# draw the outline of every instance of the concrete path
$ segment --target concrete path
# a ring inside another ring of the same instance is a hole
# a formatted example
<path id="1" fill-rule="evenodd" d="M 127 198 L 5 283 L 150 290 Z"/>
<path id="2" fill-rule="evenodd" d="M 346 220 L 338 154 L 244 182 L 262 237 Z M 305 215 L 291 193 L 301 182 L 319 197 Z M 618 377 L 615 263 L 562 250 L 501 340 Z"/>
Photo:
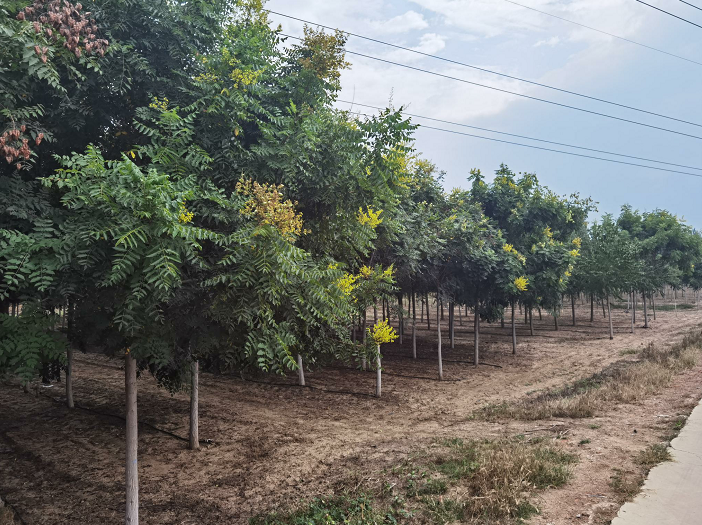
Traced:
<path id="1" fill-rule="evenodd" d="M 693 411 L 679 435 L 672 441 L 670 450 L 673 460 L 656 466 L 651 470 L 640 494 L 631 502 L 626 503 L 620 510 L 617 517 L 610 523 L 614 525 L 687 525 L 702 524 L 702 401 Z"/>

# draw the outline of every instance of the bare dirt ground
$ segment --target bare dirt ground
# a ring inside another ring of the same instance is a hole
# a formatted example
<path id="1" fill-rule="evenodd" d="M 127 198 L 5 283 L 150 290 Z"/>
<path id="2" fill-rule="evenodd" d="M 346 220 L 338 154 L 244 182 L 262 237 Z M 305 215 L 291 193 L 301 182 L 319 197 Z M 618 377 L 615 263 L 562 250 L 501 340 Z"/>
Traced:
<path id="1" fill-rule="evenodd" d="M 493 423 L 471 420 L 469 415 L 485 404 L 513 400 L 590 375 L 619 360 L 636 358 L 630 352 L 647 344 L 668 345 L 702 325 L 702 311 L 659 312 L 651 330 L 642 330 L 640 318 L 634 335 L 629 333 L 629 319 L 623 310 L 613 310 L 616 338 L 609 341 L 606 320 L 596 310 L 594 323 L 589 323 L 589 306 L 579 306 L 577 327 L 565 316 L 557 333 L 551 317 L 535 315 L 536 335 L 530 338 L 528 325 L 518 322 L 519 348 L 516 356 L 511 355 L 510 325 L 483 324 L 481 332 L 482 359 L 493 366 L 472 367 L 472 324 L 468 318 L 456 326 L 456 349 L 450 350 L 444 329 L 444 382 L 437 381 L 434 321 L 430 333 L 420 324 L 417 361 L 411 359 L 411 339 L 384 347 L 383 399 L 372 398 L 375 374 L 341 367 L 320 369 L 306 374 L 311 388 L 294 387 L 294 378 L 269 377 L 257 382 L 203 373 L 200 380 L 200 438 L 213 441 L 195 453 L 186 449 L 189 404 L 187 393 L 171 396 L 146 375 L 139 380 L 140 458 L 140 515 L 146 524 L 194 524 L 245 523 L 252 515 L 292 506 L 305 499 L 346 488 L 349 479 L 371 478 L 437 438 L 479 438 L 528 434 L 554 437 L 559 445 L 581 457 L 571 482 L 563 488 L 542 493 L 538 501 L 541 514 L 531 520 L 536 524 L 607 523 L 622 501 L 609 485 L 615 468 L 625 473 L 634 470 L 633 454 L 662 439 L 676 414 L 688 413 L 702 396 L 702 364 L 676 377 L 669 387 L 639 404 L 618 406 L 591 419 Z M 64 408 L 63 384 L 26 395 L 16 383 L 0 383 L 0 495 L 16 510 L 26 524 L 112 524 L 123 520 L 124 424 L 124 379 L 119 362 L 99 355 L 77 355 L 75 366 L 75 411 Z"/>

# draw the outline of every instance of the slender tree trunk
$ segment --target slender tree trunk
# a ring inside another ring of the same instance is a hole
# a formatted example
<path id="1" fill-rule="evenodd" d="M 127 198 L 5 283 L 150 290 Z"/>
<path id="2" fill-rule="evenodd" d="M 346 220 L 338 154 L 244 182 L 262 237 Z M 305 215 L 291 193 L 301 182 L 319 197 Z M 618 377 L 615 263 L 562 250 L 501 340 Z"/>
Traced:
<path id="1" fill-rule="evenodd" d="M 553 316 L 554 318 L 555 327 L 555 331 L 559 331 L 558 318 L 557 312 L 554 312 Z"/>
<path id="2" fill-rule="evenodd" d="M 301 354 L 297 354 L 298 376 L 298 382 L 299 386 L 306 386 L 304 372 L 303 360 Z"/>
<path id="3" fill-rule="evenodd" d="M 644 319 L 644 328 L 648 328 L 648 327 L 647 304 L 645 291 L 643 291 L 642 294 L 643 301 Z"/>
<path id="4" fill-rule="evenodd" d="M 517 326 L 514 321 L 514 301 L 512 301 L 512 355 L 516 355 L 517 353 Z M 526 308 L 524 308 L 525 313 L 526 312 Z"/>
<path id="5" fill-rule="evenodd" d="M 375 395 L 379 398 L 381 397 L 382 383 L 382 371 L 381 362 L 380 349 L 380 345 L 377 346 L 376 366 L 377 370 L 376 371 L 376 391 Z"/>
<path id="6" fill-rule="evenodd" d="M 575 305 L 575 298 L 574 294 L 571 294 L 571 298 L 572 316 L 572 322 L 573 326 L 576 326 L 576 322 Z"/>
<path id="7" fill-rule="evenodd" d="M 441 329 L 440 314 L 440 305 L 437 291 L 437 325 L 438 347 L 438 358 L 439 376 L 439 380 L 443 380 L 442 348 Z"/>
<path id="8" fill-rule="evenodd" d="M 412 294 L 412 311 L 413 315 L 412 332 L 412 340 L 413 358 L 415 359 L 417 358 L 416 339 L 416 295 L 413 289 Z"/>
<path id="9" fill-rule="evenodd" d="M 367 325 L 366 312 L 364 309 L 364 313 L 362 321 L 362 342 L 365 349 L 365 345 L 367 337 Z M 367 367 L 365 354 L 362 358 L 361 363 L 362 370 L 365 371 Z"/>
<path id="10" fill-rule="evenodd" d="M 125 524 L 130 525 L 138 525 L 139 496 L 138 469 L 137 459 L 138 455 L 138 430 L 137 407 L 136 361 L 129 351 L 125 358 L 125 382 L 126 404 L 126 503 Z"/>
<path id="11" fill-rule="evenodd" d="M 631 319 L 631 333 L 634 333 L 635 313 L 634 302 L 634 298 L 635 294 L 632 290 L 631 294 L 632 304 L 632 311 L 630 319 Z"/>
<path id="12" fill-rule="evenodd" d="M 382 299 L 381 297 L 381 310 L 382 320 L 385 321 L 386 319 L 386 318 L 385 299 Z M 389 318 L 388 321 L 389 323 Z"/>
<path id="13" fill-rule="evenodd" d="M 449 304 L 449 313 L 450 335 L 450 348 L 453 349 L 455 348 L 455 339 L 454 335 L 455 331 L 455 303 L 451 302 Z"/>
<path id="14" fill-rule="evenodd" d="M 504 311 L 501 317 L 501 328 L 505 328 Z"/>
<path id="15" fill-rule="evenodd" d="M 67 348 L 67 356 L 66 379 L 65 383 L 66 389 L 66 396 L 67 404 L 68 408 L 74 408 L 73 389 L 73 372 L 74 350 L 70 341 Z"/>
<path id="16" fill-rule="evenodd" d="M 543 319 L 542 315 L 542 311 L 540 307 L 537 307 L 539 312 L 539 320 L 542 321 Z"/>
<path id="17" fill-rule="evenodd" d="M 594 322 L 594 294 L 591 293 L 590 296 L 591 313 L 590 320 L 591 323 Z"/>
<path id="18" fill-rule="evenodd" d="M 613 329 L 611 313 L 611 306 L 609 293 L 607 293 L 606 297 L 607 303 L 607 307 L 609 323 L 609 332 L 610 340 L 614 339 L 613 338 Z"/>
<path id="19" fill-rule="evenodd" d="M 437 301 L 439 301 L 440 305 L 440 315 L 441 313 L 440 320 L 443 321 L 444 319 L 444 307 L 443 300 L 439 300 L 438 295 L 437 297 Z"/>
<path id="20" fill-rule="evenodd" d="M 399 309 L 398 313 L 399 335 L 399 342 L 401 346 L 403 344 L 404 328 L 404 318 L 402 308 L 403 302 L 402 298 L 402 294 L 398 294 L 398 303 Z"/>
<path id="21" fill-rule="evenodd" d="M 652 294 L 651 299 L 653 310 L 653 319 L 655 322 L 656 318 L 656 314 L 655 299 L 654 294 Z"/>
<path id="22" fill-rule="evenodd" d="M 189 443 L 189 447 L 191 450 L 195 450 L 199 449 L 199 362 L 194 359 L 191 362 L 191 385 L 190 408 L 190 422 Z M 297 359 L 300 360 L 299 354 Z"/>
<path id="23" fill-rule="evenodd" d="M 421 316 L 421 322 L 425 321 L 424 320 L 424 299 L 420 297 Z"/>
<path id="24" fill-rule="evenodd" d="M 461 310 L 462 310 L 461 306 L 459 303 L 458 308 L 459 326 L 463 326 L 462 321 L 462 314 Z"/>
<path id="25" fill-rule="evenodd" d="M 431 329 L 430 316 L 429 297 L 428 292 L 426 292 L 425 297 L 426 303 L 427 323 L 427 328 L 429 332 Z M 437 323 L 438 321 L 438 316 L 437 318 Z"/>
<path id="26" fill-rule="evenodd" d="M 374 312 L 374 326 L 377 325 L 378 321 L 377 300 L 374 304 L 373 308 Z"/>
<path id="27" fill-rule="evenodd" d="M 529 309 L 529 315 L 530 335 L 533 336 L 534 336 L 533 314 L 533 309 L 531 306 Z"/>
<path id="28" fill-rule="evenodd" d="M 636 319 L 637 299 L 637 295 L 635 290 L 633 291 L 632 292 L 633 312 L 633 323 L 636 323 Z"/>
<path id="29" fill-rule="evenodd" d="M 606 318 L 607 316 L 605 306 L 604 299 L 603 297 L 603 301 L 601 303 L 602 308 L 603 318 Z"/>
<path id="30" fill-rule="evenodd" d="M 479 364 L 479 336 L 480 324 L 479 301 L 476 293 L 475 307 L 474 326 L 474 365 L 476 368 Z"/>
<path id="31" fill-rule="evenodd" d="M 528 309 L 525 303 L 523 310 L 524 310 L 524 323 L 525 325 L 528 324 Z"/>

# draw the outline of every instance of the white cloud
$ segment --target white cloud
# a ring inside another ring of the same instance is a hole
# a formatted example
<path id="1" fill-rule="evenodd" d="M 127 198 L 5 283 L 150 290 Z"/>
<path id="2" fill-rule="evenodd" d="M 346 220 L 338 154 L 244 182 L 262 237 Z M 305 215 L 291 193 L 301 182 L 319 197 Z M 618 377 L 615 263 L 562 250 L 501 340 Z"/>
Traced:
<path id="1" fill-rule="evenodd" d="M 429 24 L 424 19 L 423 15 L 411 10 L 403 14 L 394 17 L 386 21 L 372 21 L 369 25 L 375 29 L 388 33 L 393 33 L 395 34 L 408 32 L 414 30 L 421 30 L 427 28 Z"/>
<path id="2" fill-rule="evenodd" d="M 536 47 L 547 46 L 552 47 L 556 46 L 560 41 L 560 38 L 557 36 L 555 36 L 545 40 L 540 40 L 533 46 Z"/>

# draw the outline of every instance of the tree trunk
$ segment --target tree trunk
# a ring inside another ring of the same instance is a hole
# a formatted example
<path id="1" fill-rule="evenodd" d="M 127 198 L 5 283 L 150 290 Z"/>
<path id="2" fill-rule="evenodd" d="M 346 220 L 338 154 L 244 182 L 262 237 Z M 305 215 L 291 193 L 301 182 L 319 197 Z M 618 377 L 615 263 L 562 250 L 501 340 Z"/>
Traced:
<path id="1" fill-rule="evenodd" d="M 449 304 L 449 310 L 450 340 L 450 348 L 453 349 L 455 348 L 455 339 L 454 335 L 455 329 L 455 303 L 451 302 Z"/>
<path id="2" fill-rule="evenodd" d="M 444 309 L 443 300 L 439 300 L 439 299 L 437 295 L 437 301 L 439 301 L 440 305 L 440 320 L 443 321 L 444 319 Z"/>
<path id="3" fill-rule="evenodd" d="M 635 295 L 633 291 L 631 293 L 632 311 L 631 318 L 630 316 L 631 322 L 631 333 L 634 333 L 635 314 L 634 301 L 634 297 Z"/>
<path id="4" fill-rule="evenodd" d="M 438 346 L 438 356 L 439 376 L 439 380 L 443 380 L 442 348 L 441 329 L 440 316 L 440 306 L 439 302 L 438 293 L 437 294 L 437 324 Z"/>
<path id="5" fill-rule="evenodd" d="M 613 338 L 613 329 L 611 313 L 611 306 L 609 292 L 606 296 L 607 303 L 607 307 L 609 323 L 609 332 L 610 340 L 614 339 Z"/>
<path id="6" fill-rule="evenodd" d="M 66 394 L 67 404 L 68 408 L 74 408 L 73 389 L 73 381 L 72 383 L 73 375 L 73 354 L 74 350 L 70 341 L 67 348 L 67 356 L 66 379 L 65 383 L 66 387 Z"/>
<path id="7" fill-rule="evenodd" d="M 644 319 L 644 328 L 648 328 L 648 327 L 647 304 L 645 291 L 643 291 L 642 294 L 643 301 Z"/>
<path id="8" fill-rule="evenodd" d="M 479 301 L 476 295 L 475 305 L 474 328 L 474 366 L 477 367 L 479 363 L 479 334 L 480 324 Z"/>
<path id="9" fill-rule="evenodd" d="M 501 328 L 505 328 L 504 312 L 501 317 Z"/>
<path id="10" fill-rule="evenodd" d="M 462 319 L 461 306 L 459 303 L 458 310 L 459 326 L 462 326 Z"/>
<path id="11" fill-rule="evenodd" d="M 378 353 L 376 357 L 376 390 L 375 395 L 379 398 L 381 397 L 382 383 L 382 372 L 380 352 L 380 345 L 377 345 L 377 351 Z"/>
<path id="12" fill-rule="evenodd" d="M 530 335 L 533 336 L 534 336 L 533 314 L 533 309 L 531 306 L 529 309 L 529 315 Z"/>
<path id="13" fill-rule="evenodd" d="M 512 323 L 512 351 L 513 355 L 516 355 L 516 351 L 517 341 L 516 335 L 515 312 L 515 301 L 512 301 L 512 319 L 511 317 Z M 526 313 L 526 309 L 525 307 L 525 311 Z"/>
<path id="14" fill-rule="evenodd" d="M 605 306 L 604 299 L 603 297 L 603 301 L 601 303 L 603 315 L 603 318 L 606 318 L 607 316 Z"/>
<path id="15" fill-rule="evenodd" d="M 377 302 L 377 300 L 374 304 L 373 308 L 374 312 L 374 326 L 377 325 L 378 321 Z"/>
<path id="16" fill-rule="evenodd" d="M 632 322 L 636 324 L 636 316 L 637 302 L 637 298 L 636 291 L 632 291 L 633 312 L 633 318 Z"/>
<path id="17" fill-rule="evenodd" d="M 558 321 L 558 317 L 557 313 L 555 313 L 553 314 L 555 326 L 555 331 L 558 331 L 559 329 Z"/>
<path id="18" fill-rule="evenodd" d="M 412 340 L 413 358 L 415 359 L 417 358 L 416 343 L 416 320 L 417 322 L 416 315 L 416 295 L 414 291 L 412 291 L 412 312 L 413 316 L 412 331 Z"/>
<path id="19" fill-rule="evenodd" d="M 431 330 L 430 317 L 429 298 L 428 291 L 425 295 L 426 304 L 427 322 L 427 328 L 429 331 Z M 438 316 L 437 318 L 437 323 L 438 321 Z"/>
<path id="20" fill-rule="evenodd" d="M 540 307 L 538 307 L 539 315 L 539 320 L 542 321 L 543 319 L 542 315 L 542 311 Z"/>
<path id="21" fill-rule="evenodd" d="M 364 310 L 364 313 L 362 323 L 362 342 L 365 348 L 365 345 L 367 337 L 367 326 L 366 313 Z M 366 370 L 367 366 L 366 365 L 366 361 L 365 354 L 361 361 L 362 370 Z"/>
<path id="22" fill-rule="evenodd" d="M 402 294 L 398 294 L 398 307 L 399 305 L 398 314 L 399 336 L 399 342 L 401 346 L 403 344 L 404 328 L 404 319 L 403 312 L 402 308 L 403 304 Z"/>
<path id="23" fill-rule="evenodd" d="M 653 293 L 651 297 L 651 298 L 653 310 L 653 320 L 656 320 L 656 315 L 655 298 Z"/>
<path id="24" fill-rule="evenodd" d="M 193 359 L 191 363 L 191 385 L 190 408 L 190 420 L 189 443 L 189 447 L 191 450 L 195 450 L 199 449 L 199 362 Z M 298 360 L 300 359 L 298 354 Z"/>
<path id="25" fill-rule="evenodd" d="M 125 382 L 126 404 L 126 508 L 125 521 L 127 525 L 138 525 L 139 495 L 137 453 L 138 455 L 138 436 L 136 366 L 136 361 L 128 350 L 125 360 Z"/>
<path id="26" fill-rule="evenodd" d="M 299 386 L 305 386 L 305 380 L 304 371 L 303 360 L 301 354 L 298 353 L 297 357 L 298 373 L 298 382 Z"/>
<path id="27" fill-rule="evenodd" d="M 572 316 L 572 322 L 573 326 L 576 326 L 576 322 L 575 305 L 575 298 L 574 294 L 571 294 L 571 298 Z"/>
<path id="28" fill-rule="evenodd" d="M 421 322 L 425 321 L 424 320 L 424 299 L 422 298 L 420 298 L 421 316 Z"/>
<path id="29" fill-rule="evenodd" d="M 591 305 L 591 316 L 590 321 L 591 323 L 594 322 L 594 294 L 591 293 L 590 301 Z"/>

